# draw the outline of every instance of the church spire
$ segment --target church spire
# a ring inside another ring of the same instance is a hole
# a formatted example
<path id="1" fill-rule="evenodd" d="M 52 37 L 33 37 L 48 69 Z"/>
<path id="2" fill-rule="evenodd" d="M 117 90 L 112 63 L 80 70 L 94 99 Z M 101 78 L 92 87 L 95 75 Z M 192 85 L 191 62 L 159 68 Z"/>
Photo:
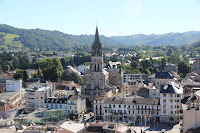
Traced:
<path id="1" fill-rule="evenodd" d="M 98 56 L 102 56 L 102 45 L 99 38 L 98 28 L 96 25 L 96 29 L 94 41 L 92 45 L 92 55 L 95 56 L 93 55 Z"/>
<path id="2" fill-rule="evenodd" d="M 96 25 L 96 30 L 95 34 L 94 43 L 100 43 L 99 35 L 98 31 L 98 27 Z"/>

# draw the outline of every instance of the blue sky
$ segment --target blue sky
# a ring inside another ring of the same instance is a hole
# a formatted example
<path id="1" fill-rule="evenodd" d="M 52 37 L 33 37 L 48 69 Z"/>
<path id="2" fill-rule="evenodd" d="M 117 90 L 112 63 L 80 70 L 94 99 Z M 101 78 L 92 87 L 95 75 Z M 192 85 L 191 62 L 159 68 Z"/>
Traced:
<path id="1" fill-rule="evenodd" d="M 0 0 L 0 24 L 7 24 L 15 27 L 24 28 L 37 28 L 51 30 L 57 30 L 69 34 L 74 34 L 78 35 L 83 34 L 94 34 L 96 24 L 98 24 L 100 34 L 105 36 L 120 35 L 147 34 L 159 34 L 171 32 L 181 32 L 195 30 L 200 30 L 200 0 Z"/>

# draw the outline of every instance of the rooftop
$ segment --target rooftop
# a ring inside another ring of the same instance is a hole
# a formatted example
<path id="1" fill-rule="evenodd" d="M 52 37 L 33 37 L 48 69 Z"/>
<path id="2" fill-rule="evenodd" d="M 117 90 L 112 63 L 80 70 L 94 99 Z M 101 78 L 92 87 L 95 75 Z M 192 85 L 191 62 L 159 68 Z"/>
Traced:
<path id="1" fill-rule="evenodd" d="M 16 95 L 20 93 L 21 92 L 3 92 L 1 93 L 0 94 L 0 100 L 5 100 L 6 101 L 10 100 Z"/>
<path id="2" fill-rule="evenodd" d="M 173 76 L 168 72 L 157 72 L 156 71 L 155 78 L 162 79 L 173 79 Z"/>

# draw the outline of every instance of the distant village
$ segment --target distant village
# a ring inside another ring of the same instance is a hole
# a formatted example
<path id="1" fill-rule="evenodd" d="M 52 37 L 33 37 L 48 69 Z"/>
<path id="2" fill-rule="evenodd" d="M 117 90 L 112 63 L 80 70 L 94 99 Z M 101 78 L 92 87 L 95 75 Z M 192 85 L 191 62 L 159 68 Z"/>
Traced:
<path id="1" fill-rule="evenodd" d="M 122 69 L 117 67 L 121 64 L 126 65 L 131 64 L 131 60 L 127 60 L 123 63 L 119 61 L 115 62 L 110 60 L 106 65 L 103 59 L 103 49 L 99 37 L 98 29 L 96 29 L 94 41 L 92 48 L 91 65 L 86 64 L 82 64 L 78 66 L 67 66 L 66 70 L 70 73 L 75 73 L 83 78 L 83 85 L 79 85 L 73 81 L 60 81 L 56 82 L 48 81 L 43 82 L 40 78 L 35 78 L 31 75 L 39 70 L 35 69 L 26 69 L 29 79 L 30 80 L 24 81 L 12 78 L 17 71 L 9 71 L 0 73 L 0 125 L 2 132 L 7 131 L 21 133 L 31 133 L 34 131 L 38 133 L 48 132 L 51 133 L 101 133 L 112 133 L 119 132 L 128 133 L 139 131 L 148 131 L 148 128 L 155 130 L 159 129 L 159 131 L 166 126 L 175 132 L 200 132 L 200 103 L 200 58 L 189 58 L 189 61 L 192 66 L 192 71 L 186 75 L 183 80 L 178 73 L 178 68 L 177 64 L 167 63 L 165 67 L 165 71 L 160 71 L 153 74 L 138 73 L 138 74 L 125 73 Z M 48 57 L 42 56 L 37 57 L 37 61 L 47 58 L 53 58 L 72 57 L 75 55 L 58 52 L 56 54 Z M 132 53 L 122 54 L 115 53 L 104 53 L 108 58 L 114 55 L 121 59 L 137 55 Z M 30 52 L 28 56 L 29 60 L 32 61 L 34 52 Z M 154 63 L 153 68 L 160 68 L 161 64 Z M 19 52 L 19 50 L 10 50 L 11 53 Z M 179 128 L 172 128 L 178 123 Z M 158 59 L 164 57 L 153 57 L 153 59 Z M 138 126 L 143 127 L 137 129 Z M 142 61 L 142 58 L 137 61 Z M 148 61 L 150 58 L 146 58 Z"/>

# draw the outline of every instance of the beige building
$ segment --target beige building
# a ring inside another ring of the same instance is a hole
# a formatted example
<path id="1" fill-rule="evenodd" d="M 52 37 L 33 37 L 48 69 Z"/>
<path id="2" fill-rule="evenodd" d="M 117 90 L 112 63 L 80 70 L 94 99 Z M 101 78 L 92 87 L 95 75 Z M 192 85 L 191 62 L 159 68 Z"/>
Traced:
<path id="1" fill-rule="evenodd" d="M 21 97 L 20 92 L 2 92 L 4 93 L 0 93 L 0 100 L 3 100 L 7 102 L 8 104 L 17 106 L 20 105 L 21 99 L 20 95 Z"/>
<path id="2" fill-rule="evenodd" d="M 122 85 L 122 73 L 121 69 L 104 69 L 103 56 L 103 52 L 102 45 L 100 42 L 99 35 L 97 27 L 96 30 L 94 42 L 92 45 L 92 50 L 91 65 L 91 69 L 87 69 L 85 70 L 84 81 L 85 86 L 86 86 L 83 92 L 85 98 L 89 98 L 89 100 L 93 100 L 97 97 L 104 94 L 110 90 L 112 90 L 116 93 L 117 89 L 121 89 Z"/>
<path id="3" fill-rule="evenodd" d="M 186 103 L 182 104 L 182 108 L 183 112 L 182 110 L 183 115 L 182 126 L 182 130 L 184 133 L 188 131 L 190 129 L 195 129 L 200 127 L 200 112 L 199 108 L 200 106 L 199 102 L 200 96 L 200 91 L 196 91 L 194 95 L 192 95 L 187 99 Z"/>

